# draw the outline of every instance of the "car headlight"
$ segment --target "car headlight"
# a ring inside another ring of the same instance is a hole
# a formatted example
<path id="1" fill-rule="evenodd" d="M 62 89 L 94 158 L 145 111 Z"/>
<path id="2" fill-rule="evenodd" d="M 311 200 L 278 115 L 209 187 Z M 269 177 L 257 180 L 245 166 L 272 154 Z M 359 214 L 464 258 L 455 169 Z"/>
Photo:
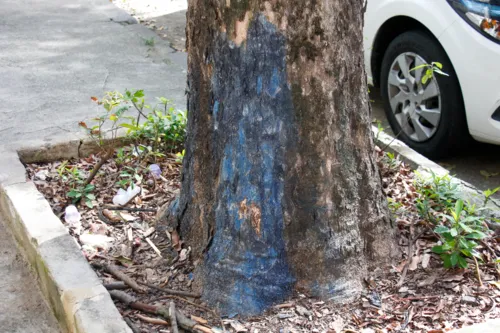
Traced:
<path id="1" fill-rule="evenodd" d="M 458 14 L 474 28 L 488 38 L 500 44 L 500 0 L 448 0 L 448 3 L 456 10 Z"/>

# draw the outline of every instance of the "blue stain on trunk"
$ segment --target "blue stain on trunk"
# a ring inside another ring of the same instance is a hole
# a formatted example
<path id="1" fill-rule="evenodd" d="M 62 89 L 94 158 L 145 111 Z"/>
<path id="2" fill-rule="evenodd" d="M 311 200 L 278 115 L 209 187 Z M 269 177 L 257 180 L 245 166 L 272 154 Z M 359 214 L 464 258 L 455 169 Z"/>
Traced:
<path id="1" fill-rule="evenodd" d="M 220 37 L 215 46 L 216 51 L 213 59 L 214 71 L 212 80 L 213 106 L 214 145 L 224 146 L 223 155 L 213 157 L 220 159 L 219 182 L 217 190 L 217 206 L 215 210 L 216 232 L 207 253 L 203 270 L 205 287 L 203 296 L 213 304 L 218 304 L 222 314 L 258 314 L 271 305 L 290 295 L 294 281 L 287 262 L 283 230 L 283 212 L 282 205 L 284 186 L 284 163 L 287 146 L 296 135 L 292 129 L 284 128 L 283 124 L 292 124 L 294 115 L 291 92 L 287 85 L 286 68 L 285 37 L 261 15 L 250 24 L 246 44 L 238 48 L 231 46 L 224 35 Z"/>

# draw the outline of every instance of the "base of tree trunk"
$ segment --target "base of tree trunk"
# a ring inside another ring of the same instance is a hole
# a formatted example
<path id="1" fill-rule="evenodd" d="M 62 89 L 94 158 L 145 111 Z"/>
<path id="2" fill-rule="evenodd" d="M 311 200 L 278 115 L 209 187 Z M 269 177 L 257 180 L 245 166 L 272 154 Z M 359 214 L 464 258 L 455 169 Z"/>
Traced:
<path id="1" fill-rule="evenodd" d="M 189 87 L 188 110 L 188 130 L 180 196 L 163 219 L 169 227 L 175 229 L 192 248 L 191 254 L 200 262 L 195 275 L 205 300 L 224 314 L 255 315 L 286 298 L 297 288 L 313 296 L 343 301 L 357 297 L 369 265 L 390 256 L 392 230 L 387 224 L 387 210 L 373 153 L 366 82 L 362 58 L 362 0 L 308 1 L 289 1 L 283 4 L 255 1 L 208 2 L 192 0 L 188 11 Z"/>

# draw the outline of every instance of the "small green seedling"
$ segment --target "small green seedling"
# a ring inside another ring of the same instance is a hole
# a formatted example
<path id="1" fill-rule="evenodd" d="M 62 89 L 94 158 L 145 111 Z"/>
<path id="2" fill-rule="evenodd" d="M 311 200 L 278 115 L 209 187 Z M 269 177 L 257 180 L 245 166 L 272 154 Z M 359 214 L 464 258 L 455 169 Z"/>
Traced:
<path id="1" fill-rule="evenodd" d="M 182 163 L 185 155 L 185 150 L 182 150 L 182 151 L 178 153 L 175 155 L 176 157 L 175 161 L 180 164 Z"/>
<path id="2" fill-rule="evenodd" d="M 415 67 L 410 70 L 411 71 L 424 68 L 425 72 L 421 79 L 422 84 L 426 84 L 428 81 L 434 77 L 434 73 L 437 73 L 444 76 L 449 76 L 448 74 L 442 71 L 443 65 L 439 62 L 433 62 L 430 64 L 423 64 Z"/>
<path id="3" fill-rule="evenodd" d="M 150 47 L 154 47 L 155 45 L 155 41 L 154 37 L 152 37 L 148 39 L 144 39 L 144 42 L 146 46 Z"/>
<path id="4" fill-rule="evenodd" d="M 499 191 L 500 189 L 500 187 L 498 187 L 494 189 L 493 190 L 489 189 L 483 192 L 484 197 L 485 195 L 484 205 L 486 205 L 493 195 Z"/>
<path id="5" fill-rule="evenodd" d="M 95 186 L 91 184 L 89 184 L 84 187 L 77 187 L 69 191 L 67 194 L 68 197 L 73 199 L 73 203 L 75 203 L 80 200 L 83 200 L 87 207 L 92 208 L 93 208 L 93 204 L 92 201 L 95 200 L 95 195 L 91 193 L 95 188 Z"/>

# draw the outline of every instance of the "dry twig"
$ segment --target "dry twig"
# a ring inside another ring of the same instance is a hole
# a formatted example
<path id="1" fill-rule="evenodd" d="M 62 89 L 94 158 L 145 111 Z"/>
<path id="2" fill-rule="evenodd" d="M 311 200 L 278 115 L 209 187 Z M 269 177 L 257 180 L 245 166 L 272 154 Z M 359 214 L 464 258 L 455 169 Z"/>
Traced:
<path id="1" fill-rule="evenodd" d="M 150 288 L 163 292 L 167 294 L 195 298 L 199 298 L 202 296 L 200 295 L 195 293 L 183 291 L 169 289 L 163 288 L 153 285 L 147 283 L 139 282 L 141 284 Z"/>
<path id="2" fill-rule="evenodd" d="M 480 284 L 480 287 L 484 287 L 483 286 L 482 280 L 480 274 L 479 265 L 477 260 L 475 256 L 472 256 L 474 260 L 475 264 L 475 269 L 478 280 Z"/>
<path id="3" fill-rule="evenodd" d="M 122 281 L 129 286 L 135 291 L 139 293 L 144 293 L 145 289 L 137 284 L 137 282 L 127 275 L 121 271 L 120 272 L 119 268 L 113 265 L 107 264 L 101 265 L 97 263 L 92 263 L 92 266 L 96 268 L 103 269 L 117 278 Z"/>
<path id="4" fill-rule="evenodd" d="M 139 310 L 148 313 L 161 316 L 166 319 L 170 319 L 170 312 L 168 308 L 151 305 L 136 301 L 136 299 L 130 295 L 122 291 L 114 290 L 109 292 L 112 298 L 120 302 L 133 309 Z M 178 325 L 183 329 L 190 332 L 195 332 L 199 330 L 200 325 L 196 322 L 188 318 L 179 311 L 177 309 L 175 314 Z"/>
<path id="5" fill-rule="evenodd" d="M 413 227 L 414 225 L 413 220 L 409 227 L 410 231 L 410 234 L 408 240 L 408 258 L 407 262 L 404 267 L 403 271 L 399 280 L 396 286 L 398 288 L 402 286 L 406 277 L 407 272 L 412 260 L 413 260 L 413 244 L 414 240 L 413 235 Z"/>
<path id="6" fill-rule="evenodd" d="M 167 295 L 160 298 L 158 299 L 176 299 L 191 305 L 199 308 L 200 309 L 204 310 L 204 311 L 212 313 L 217 316 L 217 315 L 214 310 L 211 309 L 204 306 L 190 301 L 182 297 L 174 295 Z"/>
<path id="7" fill-rule="evenodd" d="M 145 239 L 146 241 L 151 247 L 160 258 L 164 258 L 163 257 L 160 250 L 157 248 L 155 244 L 151 241 L 149 237 L 146 237 Z"/>
<path id="8" fill-rule="evenodd" d="M 167 326 L 170 324 L 166 321 L 161 319 L 153 318 L 145 316 L 138 314 L 136 314 L 136 317 L 145 322 L 156 325 L 162 325 Z"/>
<path id="9" fill-rule="evenodd" d="M 106 284 L 104 284 L 104 287 L 108 290 L 120 290 L 127 289 L 130 287 L 122 281 L 117 281 L 119 282 L 114 282 Z"/>
<path id="10" fill-rule="evenodd" d="M 170 316 L 172 333 L 179 333 L 176 316 L 175 303 L 172 301 L 171 301 L 169 306 L 169 310 Z"/>
<path id="11" fill-rule="evenodd" d="M 134 333 L 141 333 L 140 329 L 138 328 L 137 327 L 129 318 L 125 317 L 124 316 L 124 321 L 125 321 L 132 331 Z"/>

